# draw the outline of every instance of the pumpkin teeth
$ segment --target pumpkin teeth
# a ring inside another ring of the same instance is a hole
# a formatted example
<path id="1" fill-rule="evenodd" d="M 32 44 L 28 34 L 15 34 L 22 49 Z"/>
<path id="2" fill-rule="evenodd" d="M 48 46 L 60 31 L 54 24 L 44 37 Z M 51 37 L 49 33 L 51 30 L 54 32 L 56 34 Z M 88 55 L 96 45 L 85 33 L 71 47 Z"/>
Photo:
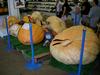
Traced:
<path id="1" fill-rule="evenodd" d="M 65 41 L 64 41 L 60 44 L 63 46 L 67 46 L 72 43 L 72 40 L 67 40 Z"/>

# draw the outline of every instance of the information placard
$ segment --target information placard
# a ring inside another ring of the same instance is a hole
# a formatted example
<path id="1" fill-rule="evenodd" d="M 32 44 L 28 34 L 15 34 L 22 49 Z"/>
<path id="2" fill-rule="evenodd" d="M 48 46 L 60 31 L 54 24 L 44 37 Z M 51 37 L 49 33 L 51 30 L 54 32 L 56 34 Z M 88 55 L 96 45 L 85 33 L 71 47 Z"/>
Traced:
<path id="1" fill-rule="evenodd" d="M 25 7 L 25 1 L 23 0 L 15 0 L 15 8 L 21 8 Z"/>

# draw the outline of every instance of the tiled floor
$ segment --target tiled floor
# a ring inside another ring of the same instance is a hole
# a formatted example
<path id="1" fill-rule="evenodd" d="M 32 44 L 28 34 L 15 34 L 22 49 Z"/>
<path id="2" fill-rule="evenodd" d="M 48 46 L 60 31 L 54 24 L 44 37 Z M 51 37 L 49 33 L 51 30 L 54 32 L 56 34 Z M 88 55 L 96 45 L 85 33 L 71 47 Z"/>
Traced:
<path id="1" fill-rule="evenodd" d="M 49 66 L 47 62 L 43 63 L 42 67 L 38 70 L 34 71 L 30 71 L 26 69 L 25 70 L 25 65 L 26 61 L 23 56 L 15 51 L 9 52 L 9 53 L 5 51 L 5 45 L 7 45 L 3 42 L 4 41 L 0 39 L 0 75 L 68 75 L 67 72 L 61 70 L 53 67 Z M 100 63 L 98 63 L 94 68 L 93 73 L 90 75 L 100 75 Z"/>

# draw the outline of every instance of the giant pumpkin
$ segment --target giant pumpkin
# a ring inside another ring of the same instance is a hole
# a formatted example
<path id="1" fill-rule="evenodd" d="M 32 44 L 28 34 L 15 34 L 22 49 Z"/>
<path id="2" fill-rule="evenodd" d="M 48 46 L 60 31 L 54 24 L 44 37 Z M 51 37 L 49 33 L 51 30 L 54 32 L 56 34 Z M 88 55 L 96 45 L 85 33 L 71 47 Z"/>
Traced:
<path id="1" fill-rule="evenodd" d="M 19 41 L 25 45 L 30 45 L 30 34 L 29 27 L 29 23 L 25 23 L 20 29 L 18 33 L 18 37 Z M 43 40 L 44 36 L 44 31 L 41 26 L 34 24 L 32 24 L 32 33 L 33 43 L 35 44 L 39 43 Z"/>
<path id="2" fill-rule="evenodd" d="M 80 56 L 81 45 L 82 39 L 82 33 L 84 26 L 80 25 L 81 26 L 74 26 L 65 30 L 57 35 L 55 37 L 52 41 L 50 45 L 50 51 L 54 58 L 59 61 L 65 64 L 79 64 Z M 88 28 L 86 28 L 86 35 L 85 44 L 84 51 L 83 60 L 83 64 L 88 64 L 92 62 L 96 59 L 96 57 L 99 52 L 99 41 L 96 35 L 93 31 L 92 29 Z"/>

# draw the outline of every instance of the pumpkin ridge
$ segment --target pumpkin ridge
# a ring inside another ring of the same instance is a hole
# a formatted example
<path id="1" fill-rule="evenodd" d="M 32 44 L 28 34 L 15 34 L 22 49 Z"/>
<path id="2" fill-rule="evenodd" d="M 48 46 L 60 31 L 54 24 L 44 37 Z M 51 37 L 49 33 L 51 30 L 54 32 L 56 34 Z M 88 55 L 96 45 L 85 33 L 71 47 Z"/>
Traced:
<path id="1" fill-rule="evenodd" d="M 38 38 L 40 38 L 38 39 L 36 40 L 39 41 L 39 39 L 42 40 L 43 40 L 44 36 L 42 39 L 41 37 L 45 35 L 43 34 L 45 33 L 41 32 Z"/>
<path id="2" fill-rule="evenodd" d="M 38 30 L 36 32 L 34 32 L 33 38 L 35 38 L 33 40 L 36 39 L 35 41 L 38 41 L 41 40 L 42 38 L 41 38 L 43 36 L 42 33 L 43 33 L 43 30 L 41 30 L 41 27 L 38 27 Z M 34 35 L 36 35 L 37 34 L 37 36 L 34 37 Z M 41 34 L 41 37 L 40 37 Z M 37 28 L 37 26 L 36 27 Z M 40 30 L 40 31 L 39 31 Z M 38 33 L 38 34 L 37 33 Z M 38 39 L 37 39 L 38 38 Z M 41 39 L 40 39 L 41 38 Z"/>

